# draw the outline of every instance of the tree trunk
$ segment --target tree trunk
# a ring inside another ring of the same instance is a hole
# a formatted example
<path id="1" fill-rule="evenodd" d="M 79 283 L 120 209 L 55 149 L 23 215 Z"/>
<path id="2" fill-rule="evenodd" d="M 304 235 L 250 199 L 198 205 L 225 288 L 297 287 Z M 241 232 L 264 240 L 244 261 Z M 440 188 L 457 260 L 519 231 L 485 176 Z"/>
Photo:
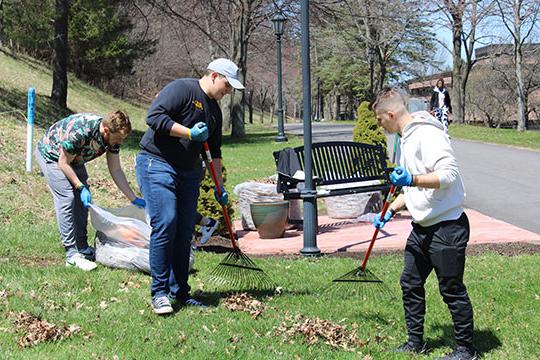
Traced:
<path id="1" fill-rule="evenodd" d="M 271 103 L 270 106 L 270 114 L 269 112 L 270 120 L 270 124 L 273 124 L 273 120 L 275 109 L 275 104 Z"/>
<path id="2" fill-rule="evenodd" d="M 336 120 L 342 120 L 340 119 L 341 109 L 341 95 L 337 94 L 336 97 L 336 103 L 335 101 L 336 107 Z"/>
<path id="3" fill-rule="evenodd" d="M 245 135 L 245 125 L 244 120 L 245 118 L 243 102 L 244 104 L 244 92 L 235 90 L 231 97 L 231 110 L 230 114 L 232 126 L 231 137 L 235 139 L 243 138 Z"/>
<path id="4" fill-rule="evenodd" d="M 515 51 L 515 65 L 516 87 L 518 111 L 518 119 L 517 130 L 521 132 L 525 131 L 527 128 L 527 95 L 525 89 L 522 73 L 522 59 L 521 46 Z"/>
<path id="5" fill-rule="evenodd" d="M 67 71 L 68 43 L 68 24 L 69 0 L 56 0 L 56 11 L 54 23 L 55 34 L 54 43 L 53 66 L 53 82 L 51 94 L 52 101 L 58 105 L 66 108 L 67 102 L 67 84 L 68 86 Z"/>
<path id="6" fill-rule="evenodd" d="M 462 84 L 463 82 L 462 75 L 463 61 L 461 57 L 462 41 L 461 37 L 463 29 L 463 24 L 462 20 L 463 12 L 454 8 L 451 12 L 453 21 L 452 26 L 452 34 L 453 50 L 452 54 L 453 58 L 452 81 L 452 107 L 454 119 L 454 122 L 459 123 L 463 123 L 464 119 L 464 97 Z"/>
<path id="7" fill-rule="evenodd" d="M 248 92 L 248 98 L 247 96 L 248 102 L 249 120 L 249 124 L 253 124 L 253 90 L 252 90 Z"/>

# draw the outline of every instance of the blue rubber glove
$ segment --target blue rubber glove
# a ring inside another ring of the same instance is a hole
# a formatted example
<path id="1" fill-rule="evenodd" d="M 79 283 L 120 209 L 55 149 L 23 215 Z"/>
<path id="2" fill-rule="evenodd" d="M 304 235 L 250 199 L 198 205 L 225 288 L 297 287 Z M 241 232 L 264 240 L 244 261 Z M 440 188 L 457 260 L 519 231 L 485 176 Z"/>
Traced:
<path id="1" fill-rule="evenodd" d="M 391 209 L 388 209 L 385 214 L 383 219 L 382 220 L 380 219 L 381 215 L 379 212 L 373 220 L 373 224 L 375 228 L 377 228 L 382 229 L 387 222 L 393 217 L 394 213 Z"/>
<path id="2" fill-rule="evenodd" d="M 218 195 L 217 189 L 214 190 L 214 195 L 216 200 L 223 206 L 227 205 L 229 201 L 228 196 L 228 194 L 222 185 L 220 188 L 221 196 Z"/>
<path id="3" fill-rule="evenodd" d="M 400 166 L 397 166 L 390 175 L 390 179 L 392 183 L 393 184 L 397 186 L 411 186 L 413 182 L 413 177 L 411 173 L 406 169 Z"/>
<path id="4" fill-rule="evenodd" d="M 80 189 L 80 199 L 84 207 L 88 208 L 90 204 L 92 201 L 92 197 L 90 192 L 87 186 L 85 185 L 83 185 Z"/>
<path id="5" fill-rule="evenodd" d="M 194 141 L 203 142 L 207 140 L 208 136 L 208 128 L 206 124 L 202 122 L 198 122 L 190 129 L 188 135 L 189 135 L 189 139 Z"/>
<path id="6" fill-rule="evenodd" d="M 140 208 L 145 208 L 146 204 L 145 200 L 140 198 L 136 197 L 131 203 L 136 206 Z"/>

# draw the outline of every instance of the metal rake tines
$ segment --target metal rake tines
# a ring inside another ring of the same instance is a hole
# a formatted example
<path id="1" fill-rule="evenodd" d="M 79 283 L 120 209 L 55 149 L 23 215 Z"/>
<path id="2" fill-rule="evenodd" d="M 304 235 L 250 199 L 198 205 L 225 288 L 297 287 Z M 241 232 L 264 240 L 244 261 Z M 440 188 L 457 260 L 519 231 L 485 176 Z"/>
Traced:
<path id="1" fill-rule="evenodd" d="M 324 290 L 324 292 L 331 293 L 332 296 L 344 298 L 358 296 L 365 299 L 372 298 L 391 297 L 391 291 L 381 279 L 376 276 L 370 271 L 361 267 L 358 267 L 340 277 L 333 280 Z"/>
<path id="2" fill-rule="evenodd" d="M 373 274 L 370 270 L 360 267 L 358 267 L 339 277 L 333 280 L 333 282 L 356 282 L 377 283 L 383 283 L 383 281 Z"/>
<path id="3" fill-rule="evenodd" d="M 250 258 L 239 250 L 233 250 L 216 266 L 210 274 L 209 280 L 217 285 L 226 285 L 236 287 L 240 287 L 244 289 L 256 289 L 260 290 L 265 289 L 271 289 L 275 287 L 274 283 L 263 270 L 256 265 Z"/>

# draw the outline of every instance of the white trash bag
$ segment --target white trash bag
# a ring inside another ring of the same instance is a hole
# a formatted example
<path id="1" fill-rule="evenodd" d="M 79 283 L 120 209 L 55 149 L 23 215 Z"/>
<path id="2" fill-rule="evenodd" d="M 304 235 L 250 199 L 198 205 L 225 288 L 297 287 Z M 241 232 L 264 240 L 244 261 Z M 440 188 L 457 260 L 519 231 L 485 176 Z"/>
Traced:
<path id="1" fill-rule="evenodd" d="M 112 268 L 119 268 L 150 273 L 149 260 L 149 245 L 151 228 L 146 219 L 145 211 L 132 204 L 123 208 L 105 210 L 94 204 L 90 204 L 91 225 L 96 229 L 96 262 Z M 189 266 L 191 272 L 195 259 L 194 253 L 192 248 L 190 255 Z"/>

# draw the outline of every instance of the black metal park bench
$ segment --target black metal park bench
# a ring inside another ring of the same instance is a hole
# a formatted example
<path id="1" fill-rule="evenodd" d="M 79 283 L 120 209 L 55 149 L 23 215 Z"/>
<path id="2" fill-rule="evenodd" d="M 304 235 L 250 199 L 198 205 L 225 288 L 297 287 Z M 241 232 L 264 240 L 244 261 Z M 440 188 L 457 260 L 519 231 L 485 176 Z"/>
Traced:
<path id="1" fill-rule="evenodd" d="M 387 167 L 385 154 L 383 146 L 345 141 L 337 142 L 322 142 L 312 144 L 312 174 L 314 185 L 318 188 L 316 198 L 379 191 L 388 191 L 391 185 L 388 174 L 391 169 Z M 302 195 L 301 188 L 304 181 L 303 175 L 304 167 L 304 146 L 293 148 L 287 148 L 273 153 L 278 171 L 278 178 L 277 191 L 284 194 L 284 199 L 300 199 Z M 320 188 L 321 186 L 343 184 L 339 187 Z"/>

